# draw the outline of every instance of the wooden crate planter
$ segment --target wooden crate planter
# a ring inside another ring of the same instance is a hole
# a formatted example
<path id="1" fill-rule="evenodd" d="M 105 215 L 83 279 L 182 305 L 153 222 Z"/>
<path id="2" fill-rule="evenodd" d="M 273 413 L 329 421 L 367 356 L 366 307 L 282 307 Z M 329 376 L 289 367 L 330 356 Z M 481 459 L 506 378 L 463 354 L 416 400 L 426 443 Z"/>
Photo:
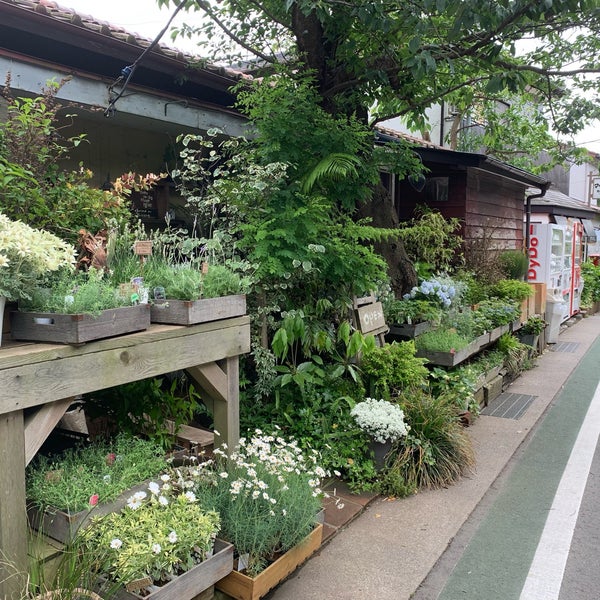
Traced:
<path id="1" fill-rule="evenodd" d="M 250 577 L 238 571 L 234 570 L 227 576 L 216 583 L 215 588 L 238 600 L 257 600 L 261 598 L 282 581 L 313 554 L 320 546 L 322 541 L 323 525 L 319 523 L 308 536 L 299 544 L 287 552 L 255 577 Z"/>
<path id="2" fill-rule="evenodd" d="M 233 566 L 233 545 L 218 539 L 215 542 L 213 555 L 184 573 L 178 576 L 163 586 L 150 585 L 136 591 L 129 591 L 123 588 L 119 589 L 114 597 L 119 600 L 192 600 L 232 572 Z"/>
<path id="3" fill-rule="evenodd" d="M 452 367 L 461 363 L 473 355 L 479 352 L 481 348 L 479 341 L 476 340 L 461 350 L 453 352 L 430 352 L 418 351 L 415 356 L 422 358 L 426 358 L 431 364 L 441 366 Z"/>
<path id="4" fill-rule="evenodd" d="M 150 325 L 150 306 L 146 304 L 105 310 L 96 316 L 88 314 L 71 314 L 28 312 L 14 311 L 10 313 L 11 327 L 12 339 L 41 342 L 73 344 L 79 344 L 91 341 L 130 333 L 147 329 Z"/>
<path id="5" fill-rule="evenodd" d="M 127 490 L 111 502 L 101 503 L 88 509 L 73 513 L 53 507 L 49 507 L 44 510 L 33 504 L 29 504 L 27 508 L 28 519 L 31 527 L 49 537 L 63 543 L 67 543 L 73 540 L 78 530 L 87 526 L 91 523 L 91 519 L 97 516 L 103 516 L 112 512 L 117 512 L 126 506 L 128 498 L 138 491 L 145 491 L 151 479 Z"/>
<path id="6" fill-rule="evenodd" d="M 190 325 L 245 315 L 246 311 L 246 295 L 230 295 L 224 297 L 200 299 L 195 301 L 172 300 L 156 301 L 151 305 L 151 321 L 157 323 L 179 325 Z"/>
<path id="7" fill-rule="evenodd" d="M 492 343 L 498 339 L 505 333 L 509 332 L 510 330 L 510 326 L 508 325 L 504 325 L 497 327 L 492 330 L 489 335 L 489 342 Z"/>
<path id="8" fill-rule="evenodd" d="M 405 323 L 401 324 L 395 324 L 390 326 L 388 335 L 393 339 L 396 338 L 403 338 L 412 339 L 432 329 L 432 322 L 426 321 L 412 324 Z"/>

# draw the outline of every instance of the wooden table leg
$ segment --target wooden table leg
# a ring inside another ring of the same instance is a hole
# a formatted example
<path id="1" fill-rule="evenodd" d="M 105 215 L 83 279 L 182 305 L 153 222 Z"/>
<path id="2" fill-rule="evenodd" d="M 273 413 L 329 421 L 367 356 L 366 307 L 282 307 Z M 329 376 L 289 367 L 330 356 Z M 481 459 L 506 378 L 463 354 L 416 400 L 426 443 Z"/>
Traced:
<path id="1" fill-rule="evenodd" d="M 215 398 L 213 413 L 215 430 L 221 434 L 221 441 L 226 443 L 230 452 L 238 443 L 239 439 L 239 357 L 225 359 L 224 369 L 226 380 L 227 394 L 225 399 Z M 215 434 L 215 446 L 219 446 L 219 439 Z"/>
<path id="2" fill-rule="evenodd" d="M 0 414 L 0 598 L 8 600 L 17 600 L 23 597 L 28 569 L 27 546 L 27 527 L 25 489 L 25 443 L 23 410 Z"/>
<path id="3" fill-rule="evenodd" d="M 188 373 L 206 395 L 212 400 L 214 424 L 214 429 L 219 432 L 220 437 L 215 436 L 215 447 L 225 443 L 230 450 L 239 443 L 239 358 L 236 356 L 225 360 L 196 366 L 187 369 Z"/>

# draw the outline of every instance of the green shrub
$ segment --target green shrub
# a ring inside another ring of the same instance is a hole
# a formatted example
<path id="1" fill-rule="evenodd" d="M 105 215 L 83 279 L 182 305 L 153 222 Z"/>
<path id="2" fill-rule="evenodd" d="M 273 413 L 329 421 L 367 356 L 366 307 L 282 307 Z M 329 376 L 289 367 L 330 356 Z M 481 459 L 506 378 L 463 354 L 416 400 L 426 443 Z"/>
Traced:
<path id="1" fill-rule="evenodd" d="M 425 365 L 426 359 L 416 358 L 415 341 L 406 342 L 395 342 L 379 347 L 370 348 L 364 352 L 361 364 L 362 371 L 367 381 L 366 386 L 372 397 L 388 399 L 402 390 L 426 386 L 428 371 Z"/>
<path id="2" fill-rule="evenodd" d="M 600 301 L 600 266 L 595 266 L 591 261 L 587 261 L 581 264 L 582 277 L 584 281 L 584 285 L 582 293 L 581 302 L 583 306 L 590 306 L 592 303 Z"/>
<path id="3" fill-rule="evenodd" d="M 506 250 L 499 255 L 499 263 L 508 279 L 522 280 L 527 272 L 529 264 L 529 257 L 524 251 L 513 249 L 515 250 Z"/>
<path id="4" fill-rule="evenodd" d="M 497 340 L 497 349 L 503 353 L 505 357 L 504 364 L 507 370 L 509 376 L 513 378 L 517 376 L 524 370 L 530 367 L 531 362 L 529 354 L 530 352 L 530 347 L 522 343 L 513 335 L 509 333 L 505 333 Z"/>
<path id="5" fill-rule="evenodd" d="M 534 292 L 533 288 L 526 282 L 513 279 L 503 279 L 490 286 L 489 290 L 489 294 L 498 298 L 509 299 L 520 303 L 521 302 L 531 296 Z"/>
<path id="6" fill-rule="evenodd" d="M 396 446 L 395 455 L 390 461 L 380 484 L 382 492 L 397 495 L 406 495 L 406 491 L 413 491 L 423 488 L 439 488 L 453 483 L 474 466 L 475 459 L 471 441 L 458 419 L 458 412 L 453 401 L 444 396 L 433 398 L 429 393 L 419 390 L 415 390 L 398 398 L 398 402 L 404 411 L 406 421 L 411 427 L 409 435 Z"/>

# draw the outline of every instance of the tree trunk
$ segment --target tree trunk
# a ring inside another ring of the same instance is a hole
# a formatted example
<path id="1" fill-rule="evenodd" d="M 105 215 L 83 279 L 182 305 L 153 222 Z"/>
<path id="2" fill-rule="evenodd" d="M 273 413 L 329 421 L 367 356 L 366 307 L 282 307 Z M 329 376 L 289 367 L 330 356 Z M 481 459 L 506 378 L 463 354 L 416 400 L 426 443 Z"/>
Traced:
<path id="1" fill-rule="evenodd" d="M 417 284 L 417 276 L 414 266 L 408 256 L 400 239 L 373 243 L 375 251 L 383 257 L 388 266 L 388 272 L 392 289 L 397 297 L 401 297 Z M 383 228 L 397 228 L 399 224 L 399 219 L 392 201 L 386 189 L 381 183 L 374 188 L 371 200 L 362 204 L 358 211 L 358 218 L 369 218 L 373 226 Z"/>

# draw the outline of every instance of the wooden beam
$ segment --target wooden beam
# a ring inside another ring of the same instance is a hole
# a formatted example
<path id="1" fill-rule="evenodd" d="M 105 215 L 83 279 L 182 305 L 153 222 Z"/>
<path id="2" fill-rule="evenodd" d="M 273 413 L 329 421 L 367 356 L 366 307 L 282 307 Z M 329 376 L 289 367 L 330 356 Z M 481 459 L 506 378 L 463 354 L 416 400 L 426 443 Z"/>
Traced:
<path id="1" fill-rule="evenodd" d="M 27 527 L 25 489 L 24 422 L 23 411 L 20 410 L 0 415 L 0 597 L 4 600 L 18 600 L 24 596 L 28 568 L 27 547 Z"/>
<path id="2" fill-rule="evenodd" d="M 227 401 L 228 388 L 227 387 L 227 373 L 215 362 L 191 367 L 185 370 L 190 376 L 207 394 L 213 400 Z"/>
<path id="3" fill-rule="evenodd" d="M 71 404 L 74 398 L 67 398 L 44 405 L 25 419 L 25 464 L 27 465 L 32 459 Z"/>
<path id="4" fill-rule="evenodd" d="M 60 349 L 55 347 L 48 351 L 45 360 L 35 359 L 35 351 L 31 363 L 26 357 L 20 356 L 20 365 L 4 366 L 13 362 L 10 355 L 0 361 L 0 414 L 134 381 L 246 353 L 250 348 L 250 334 L 249 321 L 245 316 L 234 320 L 240 325 L 234 327 L 212 328 L 190 326 L 164 328 L 154 335 L 145 333 L 121 336 L 121 344 L 110 341 L 100 341 L 86 344 L 81 348 Z"/>

